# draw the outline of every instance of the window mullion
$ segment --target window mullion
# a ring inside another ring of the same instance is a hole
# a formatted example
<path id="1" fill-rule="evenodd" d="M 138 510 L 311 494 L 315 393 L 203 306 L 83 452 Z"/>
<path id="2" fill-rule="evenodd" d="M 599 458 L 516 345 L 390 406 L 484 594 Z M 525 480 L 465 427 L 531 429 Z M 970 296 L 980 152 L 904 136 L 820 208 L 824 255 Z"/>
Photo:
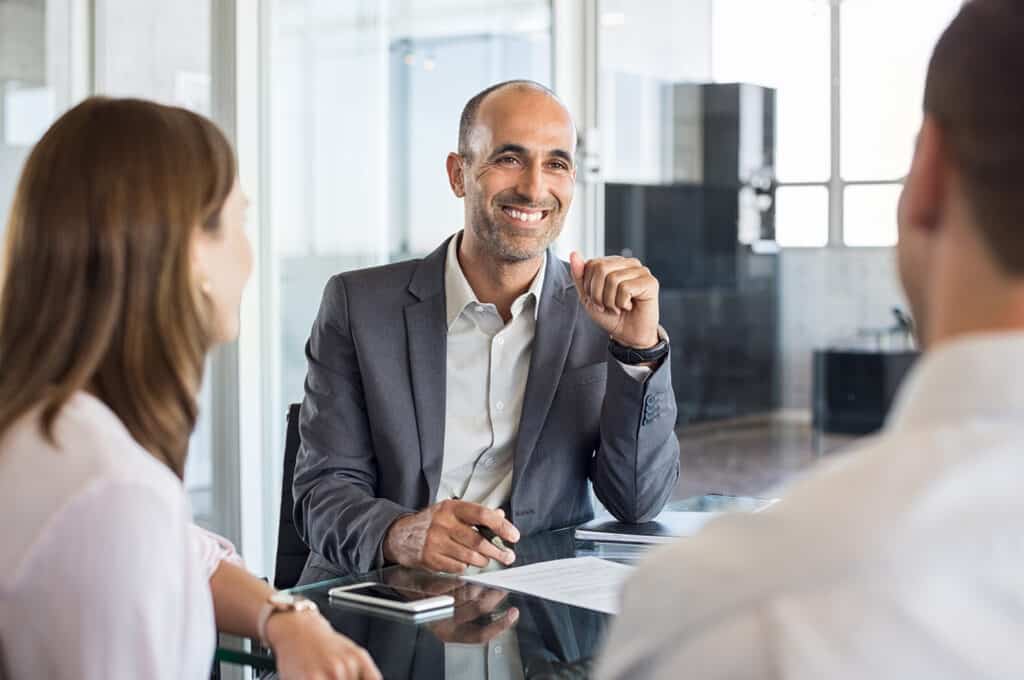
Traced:
<path id="1" fill-rule="evenodd" d="M 830 74 L 831 78 L 830 99 L 830 152 L 831 168 L 829 186 L 829 229 L 828 246 L 840 246 L 844 243 L 843 234 L 843 209 L 844 187 L 841 174 L 841 88 L 840 70 L 841 66 L 841 46 L 840 41 L 841 25 L 841 0 L 830 0 Z"/>

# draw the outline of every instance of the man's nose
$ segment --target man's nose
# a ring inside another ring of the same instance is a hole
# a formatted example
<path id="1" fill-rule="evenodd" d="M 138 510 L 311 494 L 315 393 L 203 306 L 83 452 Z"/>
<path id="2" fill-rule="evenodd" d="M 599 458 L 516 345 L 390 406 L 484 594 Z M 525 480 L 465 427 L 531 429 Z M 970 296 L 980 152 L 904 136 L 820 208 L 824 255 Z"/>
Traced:
<path id="1" fill-rule="evenodd" d="M 523 197 L 528 199 L 535 204 L 539 203 L 543 197 L 545 189 L 544 177 L 541 167 L 537 164 L 531 163 L 526 166 L 520 175 L 517 185 L 517 190 Z"/>

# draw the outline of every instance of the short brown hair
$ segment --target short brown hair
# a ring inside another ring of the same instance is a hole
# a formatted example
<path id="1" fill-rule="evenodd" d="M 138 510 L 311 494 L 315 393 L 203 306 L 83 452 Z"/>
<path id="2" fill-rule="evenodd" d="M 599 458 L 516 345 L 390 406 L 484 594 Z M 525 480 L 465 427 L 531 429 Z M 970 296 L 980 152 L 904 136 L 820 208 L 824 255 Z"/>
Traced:
<path id="1" fill-rule="evenodd" d="M 190 248 L 195 229 L 218 230 L 220 211 L 235 181 L 235 160 L 229 143 L 211 121 L 186 110 L 133 99 L 89 98 L 60 117 L 32 150 L 21 175 L 8 222 L 0 298 L 0 433 L 33 408 L 41 406 L 41 427 L 51 442 L 53 422 L 61 408 L 75 392 L 88 389 L 115 412 L 137 442 L 182 477 L 189 436 L 197 415 L 196 397 L 212 335 L 211 310 L 197 290 Z"/>
<path id="2" fill-rule="evenodd" d="M 963 178 L 966 196 L 984 240 L 998 263 L 1010 274 L 1024 276 L 1024 113 L 1024 8 L 1018 0 L 972 0 L 965 4 L 937 43 L 928 70 L 924 102 L 925 111 L 940 125 L 949 152 Z"/>

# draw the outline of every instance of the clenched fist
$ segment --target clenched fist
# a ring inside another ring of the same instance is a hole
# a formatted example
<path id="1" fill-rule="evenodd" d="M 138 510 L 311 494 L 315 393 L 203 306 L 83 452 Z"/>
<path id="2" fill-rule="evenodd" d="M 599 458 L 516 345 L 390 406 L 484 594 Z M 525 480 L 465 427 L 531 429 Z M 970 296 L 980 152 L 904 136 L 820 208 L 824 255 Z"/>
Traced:
<path id="1" fill-rule="evenodd" d="M 576 251 L 570 257 L 571 271 L 581 302 L 592 320 L 620 344 L 637 349 L 649 349 L 658 343 L 659 303 L 658 299 L 659 282 L 638 259 L 613 256 L 584 260 Z"/>

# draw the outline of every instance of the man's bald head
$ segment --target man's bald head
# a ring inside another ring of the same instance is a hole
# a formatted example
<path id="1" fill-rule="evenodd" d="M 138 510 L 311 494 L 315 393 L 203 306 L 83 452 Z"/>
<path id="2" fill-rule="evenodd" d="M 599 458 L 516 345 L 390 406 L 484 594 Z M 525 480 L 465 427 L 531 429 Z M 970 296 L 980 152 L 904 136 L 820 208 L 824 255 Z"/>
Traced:
<path id="1" fill-rule="evenodd" d="M 458 151 L 449 154 L 446 164 L 450 185 L 456 197 L 464 199 L 465 225 L 461 247 L 499 263 L 516 263 L 540 258 L 560 232 L 573 197 L 576 174 L 575 160 L 576 130 L 569 111 L 549 89 L 535 82 L 519 80 L 496 84 L 474 96 L 466 105 L 461 119 Z"/>
<path id="2" fill-rule="evenodd" d="M 477 121 L 480 108 L 486 98 L 493 93 L 509 88 L 529 90 L 545 94 L 561 104 L 561 101 L 554 92 L 545 86 L 535 81 L 524 79 L 517 79 L 502 82 L 492 85 L 478 93 L 468 100 L 463 109 L 460 119 L 458 138 L 458 154 L 466 158 L 472 158 L 472 133 Z"/>

